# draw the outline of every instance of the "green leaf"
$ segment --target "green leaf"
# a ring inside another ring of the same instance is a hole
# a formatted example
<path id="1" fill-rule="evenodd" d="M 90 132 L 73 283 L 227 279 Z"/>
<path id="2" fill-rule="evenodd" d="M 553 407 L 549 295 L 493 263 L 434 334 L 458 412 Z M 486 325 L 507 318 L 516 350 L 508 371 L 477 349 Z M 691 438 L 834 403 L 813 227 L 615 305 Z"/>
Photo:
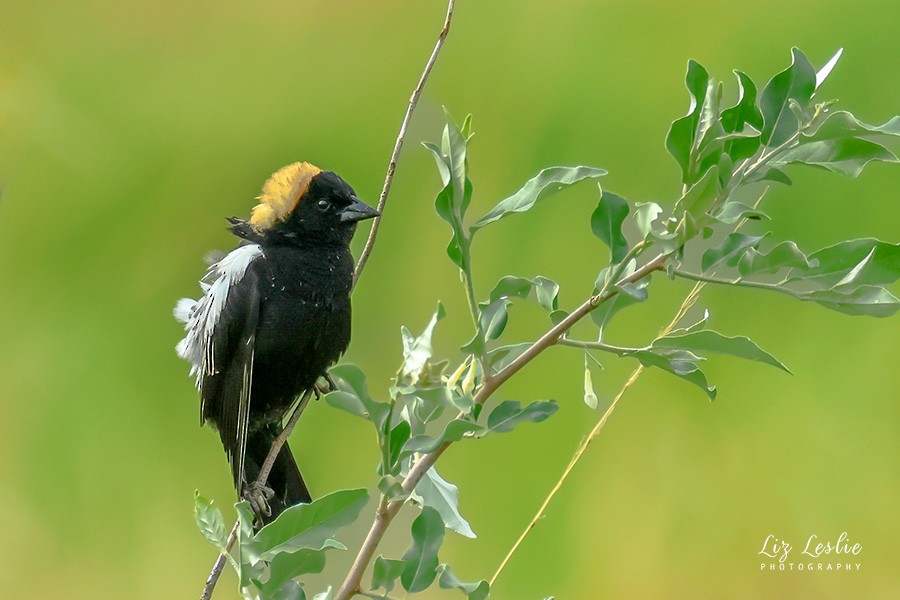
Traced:
<path id="1" fill-rule="evenodd" d="M 430 452 L 434 450 L 445 442 L 456 442 L 468 437 L 472 437 L 469 434 L 483 430 L 482 426 L 464 419 L 453 419 L 447 423 L 441 435 L 437 438 L 433 438 L 427 435 L 417 435 L 408 440 L 403 446 L 400 456 L 407 455 L 414 452 L 425 453 Z"/>
<path id="2" fill-rule="evenodd" d="M 488 363 L 495 374 L 507 366 L 529 348 L 533 344 L 530 342 L 502 346 L 491 350 L 488 354 Z"/>
<path id="3" fill-rule="evenodd" d="M 360 398 L 353 393 L 340 390 L 336 390 L 328 393 L 324 396 L 324 400 L 331 406 L 357 416 L 369 419 L 369 414 L 367 408 Z"/>
<path id="4" fill-rule="evenodd" d="M 723 262 L 729 266 L 735 266 L 745 252 L 752 248 L 756 248 L 765 235 L 757 236 L 752 236 L 735 232 L 728 235 L 725 239 L 719 246 L 706 250 L 702 256 L 701 263 L 701 267 L 704 272 L 718 265 Z"/>
<path id="5" fill-rule="evenodd" d="M 473 232 L 510 214 L 529 210 L 539 201 L 545 200 L 560 190 L 586 179 L 594 180 L 606 174 L 606 170 L 582 166 L 576 167 L 552 167 L 543 170 L 530 180 L 519 190 L 511 196 L 502 200 L 483 217 L 469 228 Z"/>
<path id="6" fill-rule="evenodd" d="M 256 535 L 253 541 L 253 547 L 264 561 L 281 552 L 290 552 L 305 548 L 318 550 L 327 546 L 337 530 L 355 521 L 362 509 L 368 501 L 369 497 L 365 489 L 337 491 L 316 500 L 309 504 L 296 505 L 288 508 L 274 521 L 263 527 Z"/>
<path id="7" fill-rule="evenodd" d="M 745 179 L 745 183 L 766 182 L 766 181 L 791 186 L 793 181 L 781 170 L 770 166 L 763 166 L 762 168 L 754 172 Z"/>
<path id="8" fill-rule="evenodd" d="M 794 100 L 802 107 L 807 107 L 815 90 L 816 82 L 816 73 L 802 52 L 796 48 L 792 48 L 792 63 L 789 68 L 774 76 L 765 87 L 760 98 L 760 107 L 764 122 L 761 137 L 762 144 L 771 147 L 778 146 L 786 141 L 798 131 L 800 124 L 797 118 L 790 109 L 790 100 Z"/>
<path id="9" fill-rule="evenodd" d="M 424 144 L 433 154 L 444 186 L 435 199 L 435 208 L 439 216 L 451 225 L 452 235 L 447 250 L 448 256 L 460 269 L 467 270 L 468 266 L 465 263 L 469 241 L 464 230 L 463 221 L 466 210 L 471 200 L 473 188 L 467 176 L 467 147 L 468 137 L 455 124 L 445 108 L 446 124 L 443 132 L 441 149 L 433 144 Z M 468 117 L 463 128 L 471 126 Z"/>
<path id="10" fill-rule="evenodd" d="M 559 285 L 554 281 L 542 276 L 537 276 L 532 281 L 534 287 L 536 300 L 541 307 L 548 312 L 552 312 L 558 309 L 558 303 Z"/>
<path id="11" fill-rule="evenodd" d="M 393 467 L 398 464 L 401 457 L 401 451 L 410 438 L 411 432 L 411 427 L 409 421 L 401 420 L 390 432 L 388 441 L 389 469 L 394 472 Z"/>
<path id="12" fill-rule="evenodd" d="M 725 140 L 724 151 L 735 163 L 755 154 L 760 145 L 759 135 L 763 126 L 762 115 L 756 105 L 757 90 L 753 81 L 745 74 L 739 71 L 733 71 L 738 78 L 739 94 L 738 101 L 733 107 L 723 110 L 721 114 L 721 123 L 725 132 L 742 134 Z"/>
<path id="13" fill-rule="evenodd" d="M 412 524 L 411 532 L 412 536 L 412 545 L 402 557 L 405 565 L 401 575 L 401 582 L 405 590 L 413 593 L 422 591 L 428 588 L 436 577 L 436 570 L 439 564 L 438 551 L 444 539 L 444 525 L 438 512 L 433 508 L 426 506 Z"/>
<path id="14" fill-rule="evenodd" d="M 895 163 L 900 161 L 892 152 L 880 144 L 862 138 L 835 138 L 804 143 L 777 155 L 771 162 L 777 164 L 797 163 L 824 168 L 833 172 L 852 177 L 857 177 L 868 163 L 875 161 Z"/>
<path id="15" fill-rule="evenodd" d="M 333 367 L 329 372 L 337 379 L 339 390 L 327 394 L 323 397 L 329 405 L 352 414 L 372 421 L 380 433 L 383 429 L 391 407 L 386 403 L 375 400 L 368 393 L 365 374 L 355 365 L 347 363 Z"/>
<path id="16" fill-rule="evenodd" d="M 484 334 L 486 340 L 498 339 L 502 334 L 508 321 L 508 308 L 511 303 L 507 298 L 502 298 L 492 302 L 486 307 L 480 311 L 481 330 Z"/>
<path id="17" fill-rule="evenodd" d="M 444 480 L 433 466 L 418 483 L 412 495 L 413 499 L 426 507 L 431 507 L 437 511 L 446 527 L 466 537 L 473 539 L 477 537 L 467 520 L 461 516 L 458 503 L 459 491 L 458 487 Z"/>
<path id="18" fill-rule="evenodd" d="M 323 572 L 326 562 L 326 550 L 330 548 L 347 549 L 331 540 L 328 544 L 320 550 L 302 549 L 290 553 L 286 552 L 275 555 L 269 563 L 269 577 L 261 588 L 264 593 L 274 595 L 289 581 L 301 575 L 319 573 Z"/>
<path id="19" fill-rule="evenodd" d="M 194 514 L 197 525 L 204 537 L 216 547 L 220 552 L 224 553 L 228 552 L 226 548 L 228 533 L 225 527 L 224 519 L 220 510 L 212 504 L 213 502 L 200 495 L 199 491 L 195 491 L 195 497 Z"/>
<path id="20" fill-rule="evenodd" d="M 726 204 L 721 209 L 715 216 L 717 220 L 725 224 L 732 225 L 744 219 L 750 219 L 755 220 L 771 218 L 763 212 L 755 208 L 739 202 L 734 201 Z"/>
<path id="21" fill-rule="evenodd" d="M 735 337 L 727 337 L 716 331 L 707 329 L 678 335 L 671 335 L 659 338 L 653 342 L 652 346 L 658 348 L 679 348 L 695 353 L 713 353 L 724 354 L 764 363 L 790 373 L 789 369 L 774 357 L 763 350 L 749 338 L 741 336 Z"/>
<path id="22" fill-rule="evenodd" d="M 515 297 L 523 299 L 528 298 L 533 288 L 538 304 L 547 311 L 552 311 L 558 309 L 558 301 L 559 285 L 546 277 L 538 276 L 531 280 L 524 278 L 512 276 L 504 276 L 495 286 L 489 296 L 489 303 L 482 303 L 478 306 L 483 310 L 492 302 L 503 299 Z"/>
<path id="23" fill-rule="evenodd" d="M 611 287 L 616 294 L 603 302 L 589 314 L 592 320 L 602 332 L 614 314 L 625 308 L 644 301 L 648 298 L 649 294 L 647 290 L 650 281 L 649 277 L 632 283 Z M 609 269 L 605 268 L 601 271 L 595 284 L 595 293 L 603 288 L 609 275 Z M 636 270 L 636 262 L 633 258 L 626 265 L 620 274 L 620 278 L 626 278 L 632 275 Z"/>
<path id="24" fill-rule="evenodd" d="M 263 593 L 260 597 L 269 600 L 308 600 L 301 584 L 294 580 L 288 580 L 278 589 L 270 593 Z M 244 596 L 248 597 L 252 596 Z"/>
<path id="25" fill-rule="evenodd" d="M 441 417 L 445 408 L 452 405 L 452 391 L 443 385 L 424 388 L 418 386 L 408 398 L 409 405 L 412 410 L 411 419 L 413 427 L 413 434 L 421 433 L 419 425 L 424 425 Z"/>
<path id="26" fill-rule="evenodd" d="M 444 563 L 438 566 L 437 570 L 440 575 L 439 582 L 440 589 L 458 589 L 467 595 L 467 600 L 483 600 L 487 598 L 489 593 L 489 585 L 486 580 L 470 583 L 462 582 L 453 571 L 449 564 Z"/>
<path id="27" fill-rule="evenodd" d="M 707 213 L 713 206 L 721 191 L 718 166 L 712 166 L 704 175 L 702 179 L 690 187 L 678 201 L 675 207 L 675 214 L 679 215 L 683 212 L 687 218 L 686 235 L 692 237 L 707 221 Z"/>
<path id="28" fill-rule="evenodd" d="M 490 301 L 495 301 L 499 299 L 511 297 L 526 298 L 530 295 L 533 285 L 532 281 L 524 278 L 512 276 L 503 276 L 498 282 L 489 294 Z"/>
<path id="29" fill-rule="evenodd" d="M 312 600 L 333 600 L 334 596 L 333 588 L 330 585 L 325 591 L 315 595 Z"/>
<path id="30" fill-rule="evenodd" d="M 264 570 L 258 553 L 254 547 L 254 536 L 253 524 L 255 517 L 247 501 L 240 501 L 234 505 L 238 518 L 239 526 L 236 546 L 239 554 L 238 569 L 238 575 L 242 587 L 250 586 L 250 580 L 261 576 Z"/>
<path id="31" fill-rule="evenodd" d="M 661 206 L 654 202 L 649 202 L 645 203 L 636 203 L 633 216 L 634 220 L 642 239 L 646 240 L 650 235 L 653 229 L 652 225 L 655 220 L 662 214 L 663 210 Z"/>
<path id="32" fill-rule="evenodd" d="M 893 284 L 900 276 L 900 244 L 892 244 L 871 238 L 844 241 L 809 254 L 809 262 L 817 266 L 792 272 L 792 280 L 802 279 L 830 287 L 845 277 L 849 272 L 871 256 L 855 279 L 858 284 L 879 285 Z"/>
<path id="33" fill-rule="evenodd" d="M 738 270 L 742 277 L 752 274 L 770 274 L 786 268 L 797 268 L 805 270 L 810 268 L 810 263 L 806 255 L 791 241 L 786 241 L 778 244 L 766 253 L 762 253 L 753 248 L 749 248 L 741 257 L 738 263 Z"/>
<path id="34" fill-rule="evenodd" d="M 639 303 L 641 301 L 627 294 L 618 294 L 605 301 L 590 313 L 591 319 L 601 331 L 605 329 L 613 315 L 626 308 Z"/>
<path id="35" fill-rule="evenodd" d="M 402 560 L 396 559 L 387 559 L 380 555 L 375 560 L 373 566 L 373 575 L 371 587 L 373 589 L 383 588 L 388 592 L 392 591 L 395 585 L 395 581 L 400 575 L 407 564 Z"/>
<path id="36" fill-rule="evenodd" d="M 682 169 L 682 182 L 687 185 L 692 182 L 691 156 L 695 141 L 700 115 L 707 92 L 709 81 L 708 72 L 697 62 L 689 60 L 685 83 L 691 97 L 690 106 L 687 115 L 674 121 L 671 125 L 665 141 L 666 148 Z"/>
<path id="37" fill-rule="evenodd" d="M 602 190 L 600 202 L 591 217 L 591 227 L 594 234 L 610 248 L 612 263 L 619 263 L 624 259 L 628 251 L 628 242 L 621 230 L 622 225 L 630 210 L 627 200 L 615 194 Z"/>
<path id="38" fill-rule="evenodd" d="M 807 301 L 813 301 L 825 307 L 836 311 L 855 316 L 862 315 L 877 317 L 887 317 L 892 315 L 900 309 L 900 300 L 883 288 L 869 285 L 864 285 L 849 291 L 840 289 L 818 290 L 799 293 L 799 299 Z"/>
<path id="39" fill-rule="evenodd" d="M 716 399 L 716 388 L 709 385 L 704 373 L 699 369 L 698 363 L 704 359 L 688 351 L 680 349 L 652 348 L 635 351 L 629 355 L 636 358 L 646 367 L 654 366 L 673 374 L 701 388 L 707 395 L 710 400 Z"/>
<path id="40" fill-rule="evenodd" d="M 544 421 L 558 410 L 558 405 L 554 400 L 546 401 L 536 401 L 523 408 L 519 401 L 508 400 L 501 403 L 492 411 L 488 417 L 487 425 L 488 429 L 486 433 L 495 432 L 499 433 L 512 431 L 519 423 L 530 421 L 536 423 Z"/>
<path id="41" fill-rule="evenodd" d="M 826 113 L 825 117 L 814 124 L 804 131 L 801 140 L 822 141 L 842 138 L 861 137 L 900 136 L 900 116 L 895 116 L 883 124 L 877 126 L 864 123 L 847 111 L 835 111 Z"/>
<path id="42" fill-rule="evenodd" d="M 455 195 L 461 202 L 458 208 L 459 217 L 464 216 L 469 200 L 465 196 L 464 192 L 467 180 L 467 136 L 462 133 L 461 129 L 457 128 L 448 110 L 444 106 L 445 120 L 447 124 L 444 130 L 442 141 L 442 148 L 449 161 L 450 173 Z M 471 116 L 467 116 L 463 126 L 468 129 L 471 125 Z"/>
<path id="43" fill-rule="evenodd" d="M 435 311 L 421 336 L 413 337 L 405 327 L 401 329 L 403 348 L 403 363 L 400 369 L 399 379 L 410 384 L 418 382 L 420 374 L 432 355 L 432 339 L 435 326 L 446 314 L 443 305 L 439 302 Z"/>

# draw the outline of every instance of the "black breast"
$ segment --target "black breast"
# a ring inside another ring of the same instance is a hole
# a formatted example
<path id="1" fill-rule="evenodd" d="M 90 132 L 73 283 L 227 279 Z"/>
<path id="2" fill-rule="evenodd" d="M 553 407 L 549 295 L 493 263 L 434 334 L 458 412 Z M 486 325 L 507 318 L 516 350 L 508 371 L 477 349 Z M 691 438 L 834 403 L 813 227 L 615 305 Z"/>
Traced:
<path id="1" fill-rule="evenodd" d="M 255 341 L 251 410 L 270 413 L 272 420 L 279 419 L 297 396 L 311 387 L 327 368 L 337 361 L 349 344 L 351 327 L 351 308 L 349 296 L 352 281 L 353 261 L 349 249 L 332 247 L 302 248 L 287 246 L 264 247 L 265 260 L 258 261 L 261 290 L 260 315 Z"/>

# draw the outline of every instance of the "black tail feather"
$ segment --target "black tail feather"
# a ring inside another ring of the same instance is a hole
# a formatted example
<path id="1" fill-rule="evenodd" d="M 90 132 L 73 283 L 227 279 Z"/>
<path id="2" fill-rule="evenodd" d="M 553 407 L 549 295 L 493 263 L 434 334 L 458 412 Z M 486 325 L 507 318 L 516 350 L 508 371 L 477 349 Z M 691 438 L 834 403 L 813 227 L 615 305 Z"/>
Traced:
<path id="1" fill-rule="evenodd" d="M 269 501 L 271 515 L 257 514 L 262 526 L 270 523 L 288 507 L 298 504 L 312 502 L 311 496 L 287 443 L 285 443 L 277 456 L 265 485 L 274 490 L 274 495 Z M 268 454 L 274 441 L 279 433 L 275 427 L 268 427 L 248 434 L 244 466 L 244 482 L 254 482 L 258 476 L 260 469 Z M 240 486 L 236 475 L 236 488 Z"/>

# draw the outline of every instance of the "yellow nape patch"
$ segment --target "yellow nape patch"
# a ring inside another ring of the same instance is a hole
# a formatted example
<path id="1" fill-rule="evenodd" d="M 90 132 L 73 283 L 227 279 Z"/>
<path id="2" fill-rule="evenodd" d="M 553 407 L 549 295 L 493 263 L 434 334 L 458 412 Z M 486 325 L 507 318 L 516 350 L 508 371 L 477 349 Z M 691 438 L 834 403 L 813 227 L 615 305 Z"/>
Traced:
<path id="1" fill-rule="evenodd" d="M 312 179 L 322 171 L 317 167 L 305 162 L 297 162 L 284 167 L 275 172 L 265 183 L 258 199 L 260 203 L 251 210 L 250 224 L 256 231 L 260 232 L 270 229 L 277 221 L 284 220 L 293 211 L 299 199 L 307 190 Z"/>

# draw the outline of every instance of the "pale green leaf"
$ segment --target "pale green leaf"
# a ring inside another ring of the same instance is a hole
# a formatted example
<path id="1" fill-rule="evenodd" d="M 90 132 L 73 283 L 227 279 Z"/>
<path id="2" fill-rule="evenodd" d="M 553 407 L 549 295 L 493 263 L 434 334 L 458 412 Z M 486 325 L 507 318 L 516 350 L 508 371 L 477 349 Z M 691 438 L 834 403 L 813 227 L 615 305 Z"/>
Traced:
<path id="1" fill-rule="evenodd" d="M 833 172 L 852 177 L 857 177 L 869 162 L 877 161 L 895 163 L 900 161 L 892 152 L 883 146 L 870 140 L 859 138 L 833 138 L 823 140 L 804 143 L 783 152 L 772 159 L 772 164 L 784 164 L 795 163 L 824 168 Z"/>
<path id="2" fill-rule="evenodd" d="M 309 504 L 302 504 L 289 507 L 274 521 L 263 527 L 256 535 L 253 541 L 253 548 L 264 561 L 281 552 L 290 552 L 305 548 L 318 550 L 326 546 L 339 529 L 355 521 L 362 509 L 369 500 L 368 492 L 364 489 L 337 491 L 322 497 Z"/>
<path id="3" fill-rule="evenodd" d="M 462 582 L 453 571 L 449 564 L 444 563 L 438 566 L 438 572 L 440 573 L 439 584 L 440 588 L 445 589 L 458 589 L 466 595 L 468 600 L 485 600 L 488 596 L 490 588 L 488 582 L 484 580 L 472 583 Z"/>
<path id="4" fill-rule="evenodd" d="M 774 76 L 768 83 L 761 94 L 760 107 L 764 123 L 761 136 L 762 143 L 770 147 L 778 146 L 787 140 L 798 131 L 800 124 L 790 109 L 790 101 L 794 100 L 802 107 L 807 106 L 815 90 L 816 78 L 814 70 L 802 52 L 796 48 L 792 48 L 792 63 L 790 67 Z"/>
<path id="5" fill-rule="evenodd" d="M 519 190 L 513 195 L 502 200 L 483 217 L 476 222 L 469 230 L 473 232 L 510 214 L 527 211 L 535 205 L 538 201 L 542 201 L 563 189 L 586 179 L 594 180 L 606 174 L 606 170 L 582 166 L 576 167 L 551 167 L 543 170 L 530 180 Z"/>
<path id="6" fill-rule="evenodd" d="M 403 356 L 403 363 L 400 370 L 399 379 L 410 384 L 415 384 L 419 379 L 420 373 L 432 355 L 432 338 L 436 324 L 445 316 L 446 312 L 442 304 L 438 303 L 437 308 L 422 334 L 417 337 L 413 337 L 406 328 L 402 328 Z"/>
<path id="7" fill-rule="evenodd" d="M 412 593 L 423 591 L 428 588 L 437 576 L 436 570 L 439 564 L 438 551 L 444 539 L 444 524 L 439 514 L 434 508 L 426 506 L 412 524 L 411 532 L 412 536 L 412 545 L 402 557 L 405 564 L 400 577 L 403 588 Z"/>
<path id="8" fill-rule="evenodd" d="M 811 266 L 808 257 L 791 241 L 786 241 L 778 244 L 767 252 L 760 252 L 754 248 L 749 248 L 741 257 L 738 263 L 738 270 L 742 277 L 752 274 L 771 274 L 783 269 L 792 268 L 807 269 Z"/>
<path id="9" fill-rule="evenodd" d="M 709 270 L 723 262 L 729 266 L 735 266 L 743 254 L 750 249 L 756 247 L 766 235 L 752 236 L 735 232 L 728 235 L 719 246 L 706 250 L 702 256 L 701 261 L 701 267 L 704 272 Z"/>
<path id="10" fill-rule="evenodd" d="M 197 525 L 204 537 L 216 547 L 221 552 L 227 552 L 226 546 L 228 534 L 221 511 L 215 506 L 213 502 L 200 495 L 199 491 L 195 491 L 195 497 L 194 514 Z"/>
<path id="11" fill-rule="evenodd" d="M 713 353 L 724 354 L 764 363 L 790 373 L 790 371 L 786 366 L 771 355 L 760 348 L 755 342 L 744 336 L 728 337 L 713 330 L 706 329 L 678 335 L 671 335 L 659 338 L 653 342 L 652 347 L 678 348 L 687 350 L 693 353 Z"/>
<path id="12" fill-rule="evenodd" d="M 792 280 L 801 279 L 814 282 L 820 285 L 831 287 L 843 278 L 871 254 L 871 258 L 865 263 L 864 268 L 855 278 L 856 283 L 871 285 L 885 285 L 894 283 L 900 276 L 900 243 L 892 244 L 871 238 L 844 241 L 809 254 L 809 263 L 816 265 L 792 271 Z"/>
<path id="13" fill-rule="evenodd" d="M 373 575 L 371 588 L 376 589 L 383 588 L 388 592 L 392 591 L 395 585 L 395 582 L 407 564 L 403 560 L 395 559 L 387 559 L 380 555 L 375 560 L 373 566 Z"/>
<path id="14" fill-rule="evenodd" d="M 704 359 L 686 350 L 670 348 L 651 348 L 637 351 L 630 354 L 641 362 L 645 367 L 654 366 L 673 374 L 701 388 L 712 401 L 716 396 L 716 388 L 708 384 L 705 374 L 699 368 L 698 363 Z"/>
<path id="15" fill-rule="evenodd" d="M 503 402 L 494 409 L 488 417 L 487 426 L 487 433 L 495 432 L 499 433 L 512 431 L 518 424 L 528 421 L 536 423 L 544 421 L 558 410 L 558 405 L 554 400 L 546 401 L 536 401 L 523 408 L 518 401 L 509 400 Z"/>
<path id="16" fill-rule="evenodd" d="M 615 194 L 602 190 L 600 201 L 591 218 L 591 227 L 594 234 L 610 248 L 611 262 L 618 263 L 622 261 L 628 252 L 628 242 L 621 230 L 622 225 L 630 210 L 628 202 L 623 198 Z"/>
<path id="17" fill-rule="evenodd" d="M 658 204 L 654 202 L 649 202 L 645 203 L 636 203 L 633 216 L 637 228 L 643 239 L 647 239 L 651 232 L 653 223 L 660 215 L 663 211 L 662 207 Z"/>
<path id="18" fill-rule="evenodd" d="M 813 301 L 825 307 L 836 311 L 855 316 L 862 315 L 877 317 L 887 317 L 892 315 L 900 309 L 900 300 L 883 288 L 869 285 L 864 285 L 850 291 L 838 289 L 818 290 L 799 293 L 800 300 Z"/>
<path id="19" fill-rule="evenodd" d="M 433 466 L 418 483 L 412 495 L 413 499 L 422 505 L 435 509 L 440 515 L 441 519 L 446 527 L 468 538 L 477 538 L 475 534 L 467 520 L 462 517 L 459 508 L 459 490 L 457 486 L 444 480 Z"/>

